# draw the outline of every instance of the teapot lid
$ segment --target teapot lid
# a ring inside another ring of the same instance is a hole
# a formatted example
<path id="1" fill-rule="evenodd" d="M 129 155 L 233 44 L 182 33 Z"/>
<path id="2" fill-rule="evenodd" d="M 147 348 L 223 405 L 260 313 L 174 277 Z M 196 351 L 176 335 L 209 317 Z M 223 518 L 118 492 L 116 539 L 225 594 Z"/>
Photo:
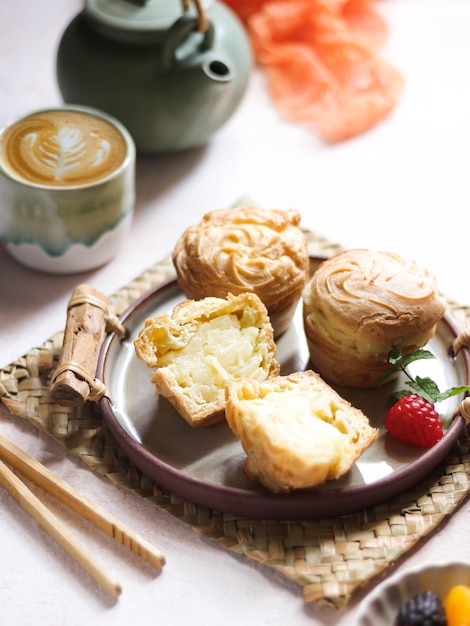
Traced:
<path id="1" fill-rule="evenodd" d="M 91 21 L 96 28 L 106 35 L 118 40 L 137 43 L 145 43 L 157 40 L 160 34 L 171 26 L 184 12 L 183 0 L 85 0 L 84 11 L 85 16 Z M 212 0 L 202 0 L 201 4 L 205 10 L 212 4 Z M 188 8 L 187 14 L 197 14 L 192 6 Z"/>

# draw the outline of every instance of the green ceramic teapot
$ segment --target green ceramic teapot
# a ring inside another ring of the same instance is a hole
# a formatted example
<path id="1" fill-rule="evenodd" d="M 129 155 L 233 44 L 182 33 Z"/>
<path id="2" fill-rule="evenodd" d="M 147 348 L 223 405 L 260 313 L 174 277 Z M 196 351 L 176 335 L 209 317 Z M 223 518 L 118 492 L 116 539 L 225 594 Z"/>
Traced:
<path id="1" fill-rule="evenodd" d="M 60 91 L 65 102 L 98 108 L 114 116 L 125 125 L 133 137 L 139 152 L 149 153 L 176 151 L 204 144 L 234 113 L 246 90 L 253 61 L 249 41 L 243 26 L 229 8 L 213 0 L 198 0 L 191 4 L 189 0 L 85 0 L 84 8 L 67 27 L 60 41 L 57 53 L 57 78 Z"/>

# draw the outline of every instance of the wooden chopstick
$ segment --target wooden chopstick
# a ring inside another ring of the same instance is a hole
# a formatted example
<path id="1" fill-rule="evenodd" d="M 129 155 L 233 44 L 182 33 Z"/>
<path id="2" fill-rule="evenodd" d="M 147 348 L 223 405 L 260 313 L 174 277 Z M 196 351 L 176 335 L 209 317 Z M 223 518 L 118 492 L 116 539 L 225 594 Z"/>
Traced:
<path id="1" fill-rule="evenodd" d="M 62 502 L 127 548 L 157 569 L 161 569 L 165 563 L 165 558 L 160 551 L 121 522 L 89 499 L 61 478 L 53 473 L 35 459 L 31 457 L 7 439 L 0 435 L 0 457 L 16 470 Z M 30 510 L 25 506 L 32 495 L 50 516 L 51 514 L 10 469 L 10 473 L 2 472 L 2 486 L 9 491 L 13 497 L 41 523 L 35 516 L 38 508 L 35 503 Z M 16 478 L 12 492 L 10 488 L 11 480 L 10 474 Z M 15 497 L 17 492 L 23 494 L 20 501 Z M 27 491 L 19 490 L 18 481 Z M 111 592 L 109 584 L 106 589 Z"/>
<path id="2" fill-rule="evenodd" d="M 113 580 L 107 573 L 81 545 L 62 523 L 53 515 L 21 480 L 4 462 L 0 460 L 0 484 L 69 554 L 87 572 L 113 597 L 118 597 L 122 590 L 120 584 Z"/>

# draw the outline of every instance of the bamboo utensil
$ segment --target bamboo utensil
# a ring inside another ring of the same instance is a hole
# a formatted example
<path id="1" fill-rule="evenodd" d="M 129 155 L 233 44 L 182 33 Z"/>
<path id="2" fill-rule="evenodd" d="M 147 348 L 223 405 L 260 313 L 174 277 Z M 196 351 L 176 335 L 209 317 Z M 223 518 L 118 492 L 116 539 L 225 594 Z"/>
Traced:
<path id="1" fill-rule="evenodd" d="M 101 347 L 107 332 L 115 329 L 120 335 L 125 335 L 125 330 L 114 316 L 108 314 L 108 298 L 90 286 L 83 284 L 76 287 L 68 303 L 66 324 L 62 348 L 57 367 L 52 378 L 50 386 L 50 392 L 54 401 L 64 406 L 82 406 L 87 400 L 96 401 L 106 393 L 104 386 L 101 382 L 95 378 L 96 367 Z"/>
<path id="2" fill-rule="evenodd" d="M 0 485 L 8 491 L 17 501 L 101 586 L 114 597 L 119 596 L 122 590 L 120 585 L 110 577 L 89 553 L 85 550 L 68 530 L 42 503 L 12 470 L 8 465 L 68 506 L 76 512 L 157 569 L 161 569 L 165 563 L 165 557 L 152 545 L 78 491 L 61 478 L 53 473 L 40 463 L 28 455 L 7 439 L 0 435 L 0 467 Z"/>

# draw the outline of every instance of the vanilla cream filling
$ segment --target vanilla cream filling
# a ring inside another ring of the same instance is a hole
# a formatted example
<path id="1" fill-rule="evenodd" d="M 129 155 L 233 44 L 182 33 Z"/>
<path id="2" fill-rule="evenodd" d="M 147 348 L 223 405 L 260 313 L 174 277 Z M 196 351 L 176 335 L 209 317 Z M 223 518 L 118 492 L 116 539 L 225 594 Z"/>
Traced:
<path id="1" fill-rule="evenodd" d="M 184 394 L 194 402 L 198 404 L 223 400 L 226 381 L 243 376 L 262 381 L 266 376 L 266 369 L 269 356 L 267 343 L 263 339 L 260 329 L 251 325 L 243 326 L 244 319 L 234 314 L 226 314 L 214 318 L 201 325 L 191 324 L 180 337 L 169 336 L 165 347 L 159 339 L 159 350 L 161 355 L 158 361 L 159 367 L 166 367 Z"/>

